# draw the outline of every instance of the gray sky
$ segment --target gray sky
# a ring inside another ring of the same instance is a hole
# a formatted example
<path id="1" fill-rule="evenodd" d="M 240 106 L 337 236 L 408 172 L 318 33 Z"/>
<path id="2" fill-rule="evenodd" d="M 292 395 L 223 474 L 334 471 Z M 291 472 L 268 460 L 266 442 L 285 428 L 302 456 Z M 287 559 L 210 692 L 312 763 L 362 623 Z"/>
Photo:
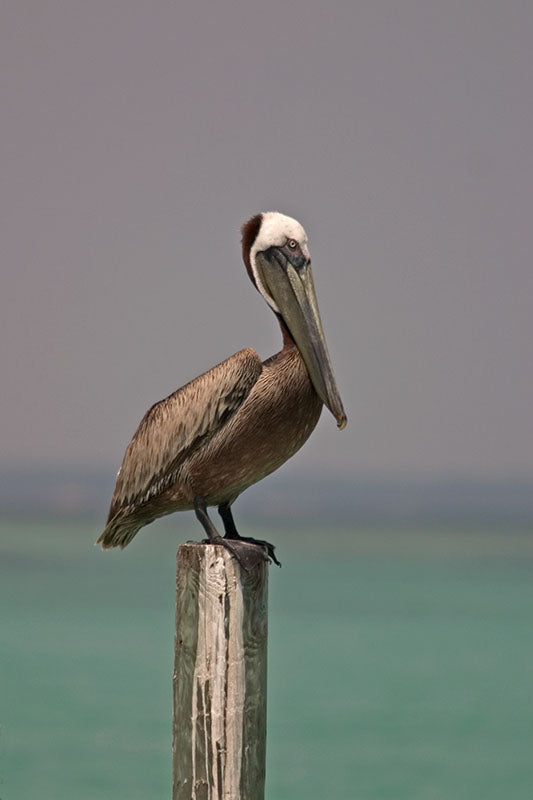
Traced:
<path id="1" fill-rule="evenodd" d="M 306 2 L 184 2 L 6 0 L 1 13 L 2 136 L 1 447 L 1 465 L 118 466 L 130 437 L 147 406 L 243 346 L 254 346 L 264 358 L 280 348 L 275 318 L 249 283 L 240 260 L 238 226 L 253 213 L 274 208 L 297 217 L 308 231 L 320 309 L 350 425 L 340 434 L 327 413 L 293 467 L 377 474 L 528 475 L 533 470 L 533 340 L 531 232 L 533 225 L 533 4 L 514 0 Z"/>

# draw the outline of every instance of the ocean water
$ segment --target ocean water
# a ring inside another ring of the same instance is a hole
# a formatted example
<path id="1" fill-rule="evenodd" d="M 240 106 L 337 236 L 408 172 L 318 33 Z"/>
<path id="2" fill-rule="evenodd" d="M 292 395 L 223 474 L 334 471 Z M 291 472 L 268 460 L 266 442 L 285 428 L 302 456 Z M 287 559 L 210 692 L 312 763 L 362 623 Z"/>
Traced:
<path id="1" fill-rule="evenodd" d="M 246 532 L 274 540 L 283 568 L 270 568 L 267 800 L 324 800 L 330 797 L 363 800 L 502 800 L 530 800 L 533 794 L 533 532 L 524 526 L 470 525 L 300 527 L 279 523 L 267 530 L 246 528 Z M 148 527 L 124 553 L 102 552 L 93 546 L 99 527 L 88 523 L 3 522 L 0 528 L 0 800 L 75 798 L 79 800 L 157 800 L 170 797 L 171 695 L 176 544 L 199 535 L 198 527 L 185 515 Z"/>

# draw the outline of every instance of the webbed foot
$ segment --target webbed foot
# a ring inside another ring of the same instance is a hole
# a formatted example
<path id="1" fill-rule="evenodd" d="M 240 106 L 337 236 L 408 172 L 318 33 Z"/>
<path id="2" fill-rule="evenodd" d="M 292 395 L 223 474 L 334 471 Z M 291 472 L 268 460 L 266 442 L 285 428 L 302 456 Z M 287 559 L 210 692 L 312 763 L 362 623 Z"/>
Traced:
<path id="1" fill-rule="evenodd" d="M 250 544 L 260 546 L 266 554 L 267 558 L 270 562 L 282 567 L 274 552 L 275 546 L 267 541 L 256 539 L 252 537 L 244 537 L 239 534 L 236 528 L 233 518 L 230 505 L 228 504 L 222 504 L 217 508 L 224 523 L 225 533 L 224 540 L 229 540 L 235 542 L 241 542 Z"/>
<path id="2" fill-rule="evenodd" d="M 201 498 L 196 498 L 194 502 L 195 513 L 207 534 L 208 538 L 202 541 L 202 544 L 214 544 L 223 546 L 238 562 L 242 568 L 248 571 L 262 561 L 270 561 L 273 554 L 273 546 L 253 539 L 242 539 L 235 530 L 236 537 L 221 537 L 208 515 L 205 501 Z"/>

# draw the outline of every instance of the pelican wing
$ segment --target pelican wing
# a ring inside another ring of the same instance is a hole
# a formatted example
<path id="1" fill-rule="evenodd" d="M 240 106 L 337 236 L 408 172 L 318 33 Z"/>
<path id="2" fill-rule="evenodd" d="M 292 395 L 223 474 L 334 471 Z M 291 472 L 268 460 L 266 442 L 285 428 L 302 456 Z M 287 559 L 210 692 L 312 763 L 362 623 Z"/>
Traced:
<path id="1" fill-rule="evenodd" d="M 262 363 L 257 353 L 251 347 L 240 351 L 154 405 L 147 411 L 126 451 L 123 462 L 118 474 L 109 512 L 108 523 L 120 510 L 142 503 L 159 494 L 176 480 L 178 470 L 185 456 L 218 431 L 240 407 L 256 382 L 262 370 Z"/>

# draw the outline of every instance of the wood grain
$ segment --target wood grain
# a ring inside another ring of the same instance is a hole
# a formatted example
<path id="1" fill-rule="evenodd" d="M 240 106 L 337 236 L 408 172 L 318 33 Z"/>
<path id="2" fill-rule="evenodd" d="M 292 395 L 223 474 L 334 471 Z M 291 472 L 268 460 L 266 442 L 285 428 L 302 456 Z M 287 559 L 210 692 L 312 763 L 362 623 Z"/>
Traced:
<path id="1" fill-rule="evenodd" d="M 264 800 L 266 734 L 267 583 L 267 564 L 262 561 L 244 571 L 223 547 L 190 543 L 178 549 L 175 648 L 173 738 L 173 800 Z"/>

